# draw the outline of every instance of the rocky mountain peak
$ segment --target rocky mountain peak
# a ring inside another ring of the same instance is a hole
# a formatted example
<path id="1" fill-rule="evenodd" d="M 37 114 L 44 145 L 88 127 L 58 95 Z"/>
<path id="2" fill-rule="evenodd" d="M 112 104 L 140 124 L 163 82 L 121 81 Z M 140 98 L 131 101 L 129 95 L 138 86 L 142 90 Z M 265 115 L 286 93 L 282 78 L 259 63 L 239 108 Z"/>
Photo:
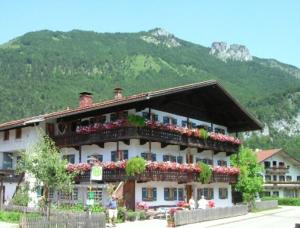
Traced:
<path id="1" fill-rule="evenodd" d="M 157 45 L 161 45 L 165 46 L 169 48 L 172 48 L 181 46 L 180 42 L 179 42 L 175 36 L 164 29 L 160 28 L 156 28 L 147 32 L 149 33 L 140 37 L 143 40 L 148 43 L 151 43 Z"/>
<path id="2" fill-rule="evenodd" d="M 226 42 L 213 42 L 211 46 L 211 48 L 209 54 L 215 56 L 223 61 L 231 60 L 236 61 L 250 61 L 253 59 L 250 53 L 250 52 L 246 46 L 237 44 L 232 44 L 228 46 Z"/>

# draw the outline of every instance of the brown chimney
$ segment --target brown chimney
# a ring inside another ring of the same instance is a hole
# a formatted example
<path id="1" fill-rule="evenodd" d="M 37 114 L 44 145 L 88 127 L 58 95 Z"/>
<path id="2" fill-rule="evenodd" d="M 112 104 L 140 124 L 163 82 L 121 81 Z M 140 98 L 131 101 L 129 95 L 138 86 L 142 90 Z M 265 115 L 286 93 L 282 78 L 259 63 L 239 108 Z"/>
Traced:
<path id="1" fill-rule="evenodd" d="M 122 92 L 122 88 L 118 87 L 114 89 L 114 94 L 115 94 L 114 98 L 117 99 L 122 99 L 123 97 Z"/>
<path id="2" fill-rule="evenodd" d="M 79 101 L 79 107 L 83 108 L 84 107 L 92 106 L 93 102 L 92 95 L 92 93 L 86 92 L 82 92 L 81 94 L 80 92 Z"/>

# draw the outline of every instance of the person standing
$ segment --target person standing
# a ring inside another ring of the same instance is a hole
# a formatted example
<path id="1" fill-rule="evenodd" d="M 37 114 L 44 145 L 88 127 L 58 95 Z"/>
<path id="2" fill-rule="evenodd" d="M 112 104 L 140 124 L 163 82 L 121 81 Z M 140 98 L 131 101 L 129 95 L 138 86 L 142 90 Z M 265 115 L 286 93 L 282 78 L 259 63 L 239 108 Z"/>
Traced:
<path id="1" fill-rule="evenodd" d="M 108 208 L 109 220 L 109 224 L 110 222 L 111 226 L 115 227 L 116 225 L 115 226 L 115 221 L 117 218 L 118 211 L 117 210 L 117 199 L 115 195 L 113 194 L 111 198 L 110 197 L 109 202 L 107 206 Z"/>
<path id="2" fill-rule="evenodd" d="M 193 197 L 192 195 L 189 201 L 189 206 L 191 210 L 194 210 L 195 208 L 195 199 L 194 201 Z"/>

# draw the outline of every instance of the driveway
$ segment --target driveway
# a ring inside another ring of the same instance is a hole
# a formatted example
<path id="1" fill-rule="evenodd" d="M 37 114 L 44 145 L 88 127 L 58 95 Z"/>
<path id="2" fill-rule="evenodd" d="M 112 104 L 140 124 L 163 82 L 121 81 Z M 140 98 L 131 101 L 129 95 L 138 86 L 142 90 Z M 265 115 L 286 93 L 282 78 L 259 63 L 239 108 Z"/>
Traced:
<path id="1" fill-rule="evenodd" d="M 295 207 L 283 206 L 278 209 L 269 210 L 261 212 L 247 214 L 247 215 L 229 218 L 210 221 L 182 226 L 179 228 L 206 228 L 210 227 L 217 228 L 276 228 L 294 228 L 296 223 L 300 223 L 300 207 Z M 165 220 L 145 220 L 147 221 L 128 222 L 121 224 L 116 225 L 119 228 L 157 228 L 166 227 L 167 224 Z"/>

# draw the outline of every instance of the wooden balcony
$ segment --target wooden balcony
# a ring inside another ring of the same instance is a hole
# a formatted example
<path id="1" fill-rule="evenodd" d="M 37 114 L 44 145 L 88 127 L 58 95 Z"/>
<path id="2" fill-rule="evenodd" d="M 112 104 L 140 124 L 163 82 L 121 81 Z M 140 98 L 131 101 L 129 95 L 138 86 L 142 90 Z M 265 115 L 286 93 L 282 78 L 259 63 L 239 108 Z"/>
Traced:
<path id="1" fill-rule="evenodd" d="M 265 181 L 265 184 L 275 184 L 273 185 L 280 184 L 291 184 L 300 185 L 300 180 L 298 181 Z"/>
<path id="2" fill-rule="evenodd" d="M 126 176 L 125 170 L 121 169 L 107 170 L 103 169 L 103 182 L 115 182 L 127 180 L 135 180 L 139 182 L 156 181 L 172 181 L 180 183 L 198 182 L 198 173 L 190 172 L 185 172 L 169 171 L 147 170 L 143 173 L 139 175 L 131 176 Z M 237 175 L 225 175 L 213 173 L 212 177 L 211 182 L 215 182 L 236 183 L 237 181 Z M 86 172 L 86 173 L 77 177 L 76 180 L 78 182 L 88 182 L 90 179 L 90 172 Z"/>
<path id="3" fill-rule="evenodd" d="M 3 182 L 16 183 L 20 180 L 21 176 L 20 174 L 16 174 L 16 171 L 12 169 L 0 169 L 0 175 L 3 181 Z"/>
<path id="4" fill-rule="evenodd" d="M 265 168 L 267 174 L 285 174 L 289 172 L 289 168 L 285 166 L 273 166 L 275 167 L 271 167 Z"/>
<path id="5" fill-rule="evenodd" d="M 221 151 L 230 154 L 238 151 L 239 145 L 234 144 L 226 142 L 220 142 L 209 139 L 205 140 L 197 137 L 183 135 L 179 133 L 170 132 L 158 129 L 153 129 L 145 127 L 140 128 L 138 127 L 120 127 L 122 128 L 107 130 L 86 134 L 70 133 L 62 135 L 52 137 L 56 143 L 60 147 L 74 147 L 84 145 L 98 144 L 102 144 L 106 142 L 123 141 L 131 139 L 150 140 L 153 142 L 160 142 L 165 145 L 169 144 L 182 146 L 187 147 L 187 146 L 197 148 L 201 150 L 208 150 Z"/>

